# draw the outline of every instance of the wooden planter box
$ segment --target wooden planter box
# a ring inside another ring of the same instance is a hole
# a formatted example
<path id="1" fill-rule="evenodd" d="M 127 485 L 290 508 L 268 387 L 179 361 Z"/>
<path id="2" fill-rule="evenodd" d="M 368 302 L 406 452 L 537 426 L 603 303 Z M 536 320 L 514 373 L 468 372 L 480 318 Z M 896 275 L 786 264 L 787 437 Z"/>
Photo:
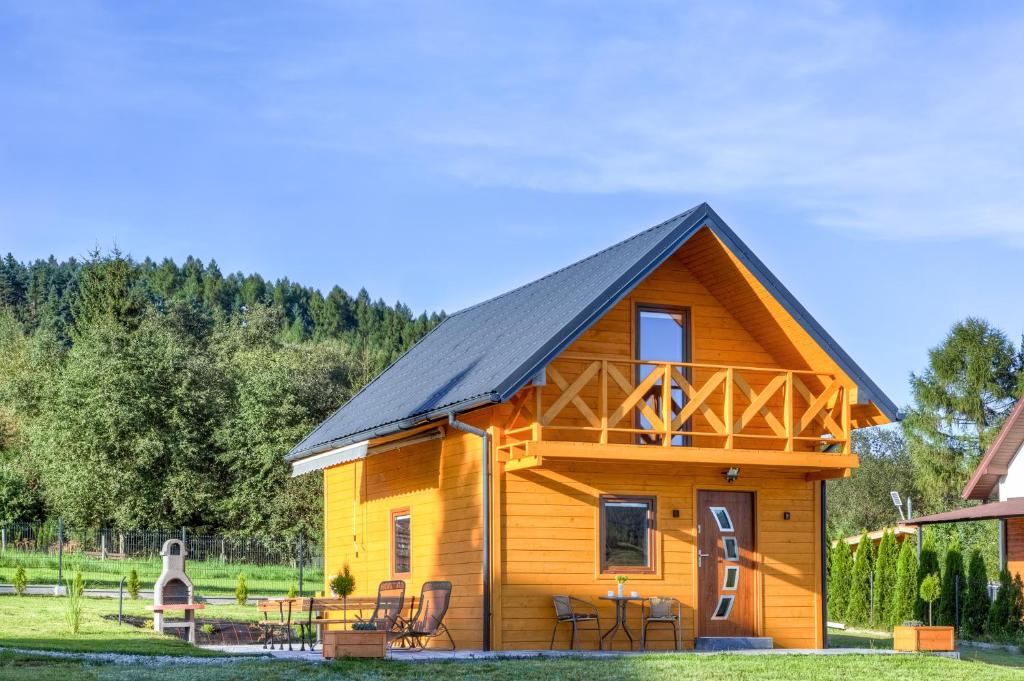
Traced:
<path id="1" fill-rule="evenodd" d="M 894 631 L 894 649 L 904 651 L 955 651 L 955 646 L 954 628 L 950 626 L 895 626 Z"/>
<path id="2" fill-rule="evenodd" d="M 323 656 L 328 659 L 337 657 L 384 658 L 386 653 L 387 631 L 362 631 L 340 630 L 323 632 L 322 648 Z"/>

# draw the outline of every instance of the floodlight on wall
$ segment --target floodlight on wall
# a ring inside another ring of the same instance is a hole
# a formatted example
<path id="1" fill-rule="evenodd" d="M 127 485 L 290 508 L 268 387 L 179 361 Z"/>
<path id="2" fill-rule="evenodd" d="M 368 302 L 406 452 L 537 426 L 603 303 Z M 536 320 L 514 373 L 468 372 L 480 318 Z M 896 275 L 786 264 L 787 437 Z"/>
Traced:
<path id="1" fill-rule="evenodd" d="M 738 478 L 740 473 L 740 467 L 731 467 L 723 472 L 724 477 L 727 483 L 731 483 L 735 482 Z"/>

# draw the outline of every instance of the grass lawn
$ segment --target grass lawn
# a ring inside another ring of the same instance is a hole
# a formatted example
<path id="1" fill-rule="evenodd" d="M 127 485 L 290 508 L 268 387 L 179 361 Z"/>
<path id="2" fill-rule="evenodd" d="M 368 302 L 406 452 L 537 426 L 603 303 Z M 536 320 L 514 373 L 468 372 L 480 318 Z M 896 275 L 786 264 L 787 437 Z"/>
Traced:
<path id="1" fill-rule="evenodd" d="M 102 616 L 117 613 L 117 599 L 84 598 L 82 626 L 78 636 L 71 636 L 65 621 L 65 599 L 48 596 L 26 596 L 0 595 L 0 646 L 40 650 L 58 650 L 88 652 L 116 652 L 142 654 L 192 655 L 211 655 L 212 653 L 196 648 L 178 639 L 157 634 L 151 630 L 107 620 Z M 203 619 L 227 619 L 239 621 L 253 621 L 258 618 L 254 606 L 210 606 L 199 612 L 200 625 Z M 151 616 L 143 607 L 150 602 L 125 600 L 124 615 Z"/>
<path id="2" fill-rule="evenodd" d="M 891 633 L 859 630 L 848 631 L 829 629 L 829 648 L 852 648 L 891 649 L 893 644 Z M 995 665 L 1024 668 L 1024 655 L 1003 650 L 992 650 L 969 647 L 961 647 L 960 652 L 962 659 L 982 662 Z"/>
<path id="3" fill-rule="evenodd" d="M 298 584 L 298 569 L 286 566 L 235 564 L 212 560 L 200 561 L 188 560 L 187 571 L 198 594 L 207 596 L 233 595 L 241 572 L 245 574 L 249 593 L 255 596 L 285 596 L 290 587 Z M 160 559 L 103 560 L 79 554 L 65 554 L 64 577 L 71 576 L 76 568 L 82 570 L 87 589 L 117 589 L 120 581 L 132 569 L 137 570 L 142 590 L 150 589 L 161 572 L 162 564 Z M 0 555 L 0 583 L 10 583 L 18 565 L 25 568 L 29 584 L 52 585 L 57 583 L 58 556 L 10 549 Z M 304 589 L 323 589 L 324 580 L 322 570 L 306 568 L 304 575 Z"/>
<path id="4" fill-rule="evenodd" d="M 693 655 L 636 657 L 604 659 L 544 659 L 461 662 L 413 663 L 350 660 L 321 665 L 280 662 L 245 662 L 205 667 L 163 666 L 156 668 L 133 666 L 84 664 L 64 661 L 40 660 L 18 655 L 0 655 L 0 678 L 12 681 L 56 681 L 79 680 L 130 681 L 155 678 L 177 681 L 282 681 L 298 678 L 323 681 L 350 679 L 373 681 L 393 680 L 478 679 L 541 681 L 586 679 L 590 681 L 607 681 L 625 679 L 727 679 L 779 681 L 793 679 L 839 679 L 843 681 L 909 679 L 956 681 L 986 681 L 992 679 L 1023 679 L 1024 672 L 977 662 L 961 662 L 936 657 L 912 655 L 888 656 L 752 656 L 730 655 L 700 656 Z"/>

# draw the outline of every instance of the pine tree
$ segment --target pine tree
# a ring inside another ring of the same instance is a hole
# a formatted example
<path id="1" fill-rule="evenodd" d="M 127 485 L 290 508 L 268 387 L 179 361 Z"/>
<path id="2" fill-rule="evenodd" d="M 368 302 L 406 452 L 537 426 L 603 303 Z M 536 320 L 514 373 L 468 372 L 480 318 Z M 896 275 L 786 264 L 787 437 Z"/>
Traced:
<path id="1" fill-rule="evenodd" d="M 964 568 L 959 539 L 954 537 L 947 549 L 941 584 L 941 594 L 935 614 L 938 625 L 953 626 L 959 630 L 960 624 L 957 620 L 956 603 L 958 583 L 961 595 L 965 585 Z"/>
<path id="2" fill-rule="evenodd" d="M 961 632 L 966 637 L 975 638 L 983 633 L 988 617 L 990 602 L 988 595 L 988 580 L 986 567 L 980 551 L 974 550 L 970 556 L 965 587 L 962 587 Z"/>
<path id="3" fill-rule="evenodd" d="M 905 621 L 914 619 L 918 597 L 918 566 L 916 554 L 916 542 L 908 539 L 901 544 L 897 561 L 897 575 L 895 587 L 890 605 L 888 625 L 893 626 L 899 626 Z"/>
<path id="4" fill-rule="evenodd" d="M 874 566 L 874 579 L 873 590 L 874 596 L 873 619 L 872 626 L 888 626 L 890 619 L 891 603 L 895 589 L 897 576 L 896 571 L 899 550 L 893 532 L 886 529 L 880 541 Z"/>
<path id="5" fill-rule="evenodd" d="M 836 541 L 830 552 L 830 564 L 828 586 L 828 617 L 834 621 L 841 621 L 845 620 L 849 596 L 853 562 L 853 555 L 849 547 L 841 536 Z"/>
<path id="6" fill-rule="evenodd" d="M 851 575 L 851 580 L 845 620 L 848 625 L 861 626 L 868 624 L 870 617 L 870 591 L 872 542 L 868 539 L 866 531 L 861 536 L 854 559 Z"/>
<path id="7" fill-rule="evenodd" d="M 924 536 L 918 569 L 918 574 L 917 581 L 919 590 L 922 583 L 927 576 L 933 574 L 939 574 L 940 571 L 938 555 L 932 534 L 928 532 Z M 926 621 L 928 609 L 926 603 L 921 599 L 918 591 L 915 620 Z"/>

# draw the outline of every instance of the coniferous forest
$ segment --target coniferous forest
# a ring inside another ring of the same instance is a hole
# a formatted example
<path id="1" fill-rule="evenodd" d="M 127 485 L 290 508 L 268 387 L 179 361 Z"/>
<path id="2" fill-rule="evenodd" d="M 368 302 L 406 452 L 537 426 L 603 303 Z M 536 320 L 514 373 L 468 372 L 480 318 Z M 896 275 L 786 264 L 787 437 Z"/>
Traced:
<path id="1" fill-rule="evenodd" d="M 282 456 L 307 433 L 388 364 L 442 320 L 443 313 L 414 315 L 407 306 L 372 300 L 364 289 L 353 297 L 337 286 L 326 294 L 286 279 L 267 281 L 257 274 L 223 274 L 214 261 L 137 261 L 117 251 L 83 260 L 20 262 L 11 254 L 0 262 L 0 524 L 61 516 L 77 526 L 179 527 L 245 534 L 319 533 L 322 523 L 322 480 L 318 474 L 292 479 Z"/>

